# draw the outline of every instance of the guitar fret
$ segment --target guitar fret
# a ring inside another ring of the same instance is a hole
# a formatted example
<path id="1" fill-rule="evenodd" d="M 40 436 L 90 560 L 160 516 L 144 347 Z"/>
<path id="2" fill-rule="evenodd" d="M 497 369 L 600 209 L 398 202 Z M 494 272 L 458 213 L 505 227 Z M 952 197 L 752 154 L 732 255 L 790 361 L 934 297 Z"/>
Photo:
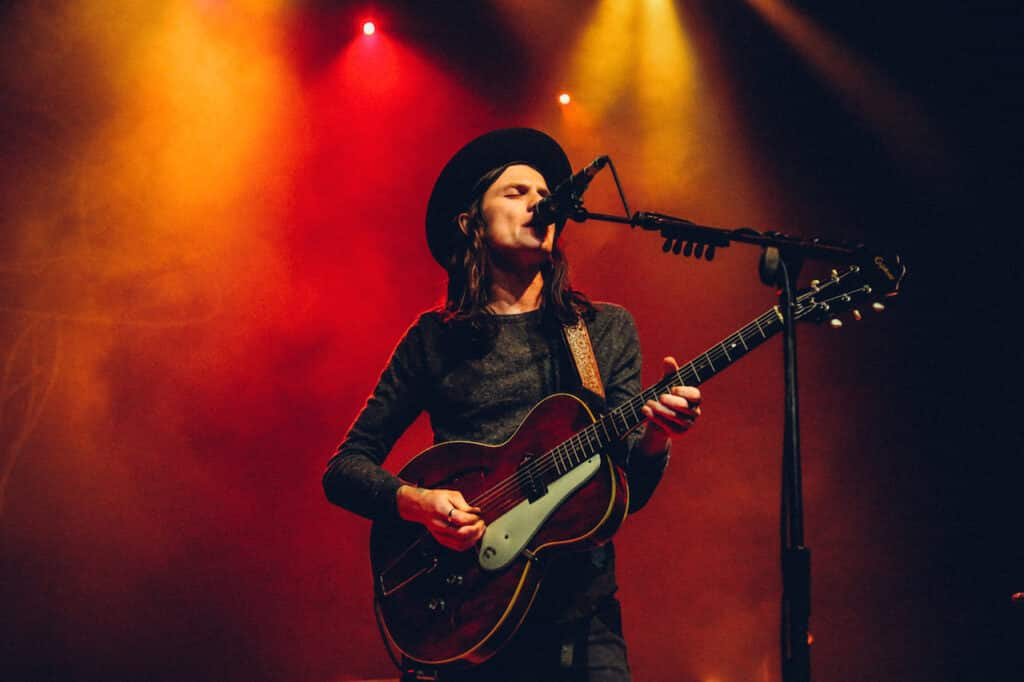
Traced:
<path id="1" fill-rule="evenodd" d="M 762 337 L 767 338 L 761 326 L 760 321 L 759 319 L 755 319 L 754 322 L 757 327 L 758 332 L 760 333 Z"/>
<path id="2" fill-rule="evenodd" d="M 707 361 L 713 372 L 717 371 L 708 353 L 706 352 L 705 351 L 704 356 Z"/>
<path id="3" fill-rule="evenodd" d="M 727 361 L 731 363 L 732 359 L 729 353 L 727 348 L 723 342 L 720 346 L 722 349 L 726 357 Z"/>
<path id="4" fill-rule="evenodd" d="M 744 347 L 746 351 L 750 350 L 741 331 L 737 336 L 743 344 Z"/>
<path id="5" fill-rule="evenodd" d="M 690 368 L 698 382 L 702 382 L 702 379 L 696 368 L 693 363 L 694 362 L 690 362 L 689 365 Z"/>
<path id="6" fill-rule="evenodd" d="M 580 455 L 580 445 L 579 441 L 578 436 L 573 436 L 570 440 L 572 443 L 573 458 L 574 466 L 579 465 L 583 460 Z"/>

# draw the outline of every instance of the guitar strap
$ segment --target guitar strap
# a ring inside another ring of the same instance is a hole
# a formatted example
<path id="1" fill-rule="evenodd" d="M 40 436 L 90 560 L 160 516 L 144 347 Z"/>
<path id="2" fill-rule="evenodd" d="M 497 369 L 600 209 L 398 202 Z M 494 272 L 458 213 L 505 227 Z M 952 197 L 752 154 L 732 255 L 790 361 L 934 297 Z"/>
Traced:
<path id="1" fill-rule="evenodd" d="M 588 331 L 582 315 L 580 315 L 575 323 L 563 325 L 563 334 L 573 360 L 573 364 L 583 387 L 604 400 L 605 396 L 604 388 Z"/>

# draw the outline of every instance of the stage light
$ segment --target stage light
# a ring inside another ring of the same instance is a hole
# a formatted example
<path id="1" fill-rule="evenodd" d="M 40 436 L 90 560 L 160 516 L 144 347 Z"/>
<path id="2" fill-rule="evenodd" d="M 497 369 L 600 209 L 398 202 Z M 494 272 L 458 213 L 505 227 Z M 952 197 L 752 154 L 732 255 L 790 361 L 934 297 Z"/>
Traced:
<path id="1" fill-rule="evenodd" d="M 362 28 L 363 34 L 369 36 L 374 34 L 376 29 L 374 22 L 370 21 L 363 22 Z"/>
<path id="2" fill-rule="evenodd" d="M 569 104 L 571 100 L 570 95 L 564 92 L 559 95 L 558 100 L 560 104 L 565 105 Z"/>

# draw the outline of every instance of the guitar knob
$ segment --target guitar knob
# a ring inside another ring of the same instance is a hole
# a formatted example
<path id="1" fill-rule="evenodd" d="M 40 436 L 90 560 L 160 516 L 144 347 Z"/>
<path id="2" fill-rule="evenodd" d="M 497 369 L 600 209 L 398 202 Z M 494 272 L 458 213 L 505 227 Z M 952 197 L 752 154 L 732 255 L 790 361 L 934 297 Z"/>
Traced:
<path id="1" fill-rule="evenodd" d="M 839 328 L 843 326 L 843 321 L 838 318 L 831 318 L 829 321 L 830 326 L 833 328 Z"/>
<path id="2" fill-rule="evenodd" d="M 446 577 L 445 581 L 447 585 L 452 586 L 462 586 L 464 582 L 463 576 L 458 574 L 451 574 Z"/>
<path id="3" fill-rule="evenodd" d="M 885 305 L 879 302 L 875 302 L 873 303 L 872 304 L 872 309 L 878 312 L 885 310 Z"/>
<path id="4" fill-rule="evenodd" d="M 439 597 L 433 597 L 427 603 L 427 609 L 436 614 L 443 613 L 446 608 L 446 603 L 444 599 Z"/>
<path id="5" fill-rule="evenodd" d="M 855 320 L 860 321 L 862 320 L 862 316 L 861 312 L 857 309 L 853 309 L 852 311 L 852 315 Z"/>

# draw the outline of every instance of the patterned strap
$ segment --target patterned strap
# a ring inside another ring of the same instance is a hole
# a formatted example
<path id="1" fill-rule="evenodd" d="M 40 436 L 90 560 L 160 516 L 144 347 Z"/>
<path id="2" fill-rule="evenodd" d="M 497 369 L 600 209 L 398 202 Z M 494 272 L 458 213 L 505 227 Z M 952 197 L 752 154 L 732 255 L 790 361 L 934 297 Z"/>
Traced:
<path id="1" fill-rule="evenodd" d="M 605 393 L 603 385 L 587 328 L 581 315 L 575 324 L 563 326 L 563 331 L 582 385 L 596 395 L 604 399 Z"/>

